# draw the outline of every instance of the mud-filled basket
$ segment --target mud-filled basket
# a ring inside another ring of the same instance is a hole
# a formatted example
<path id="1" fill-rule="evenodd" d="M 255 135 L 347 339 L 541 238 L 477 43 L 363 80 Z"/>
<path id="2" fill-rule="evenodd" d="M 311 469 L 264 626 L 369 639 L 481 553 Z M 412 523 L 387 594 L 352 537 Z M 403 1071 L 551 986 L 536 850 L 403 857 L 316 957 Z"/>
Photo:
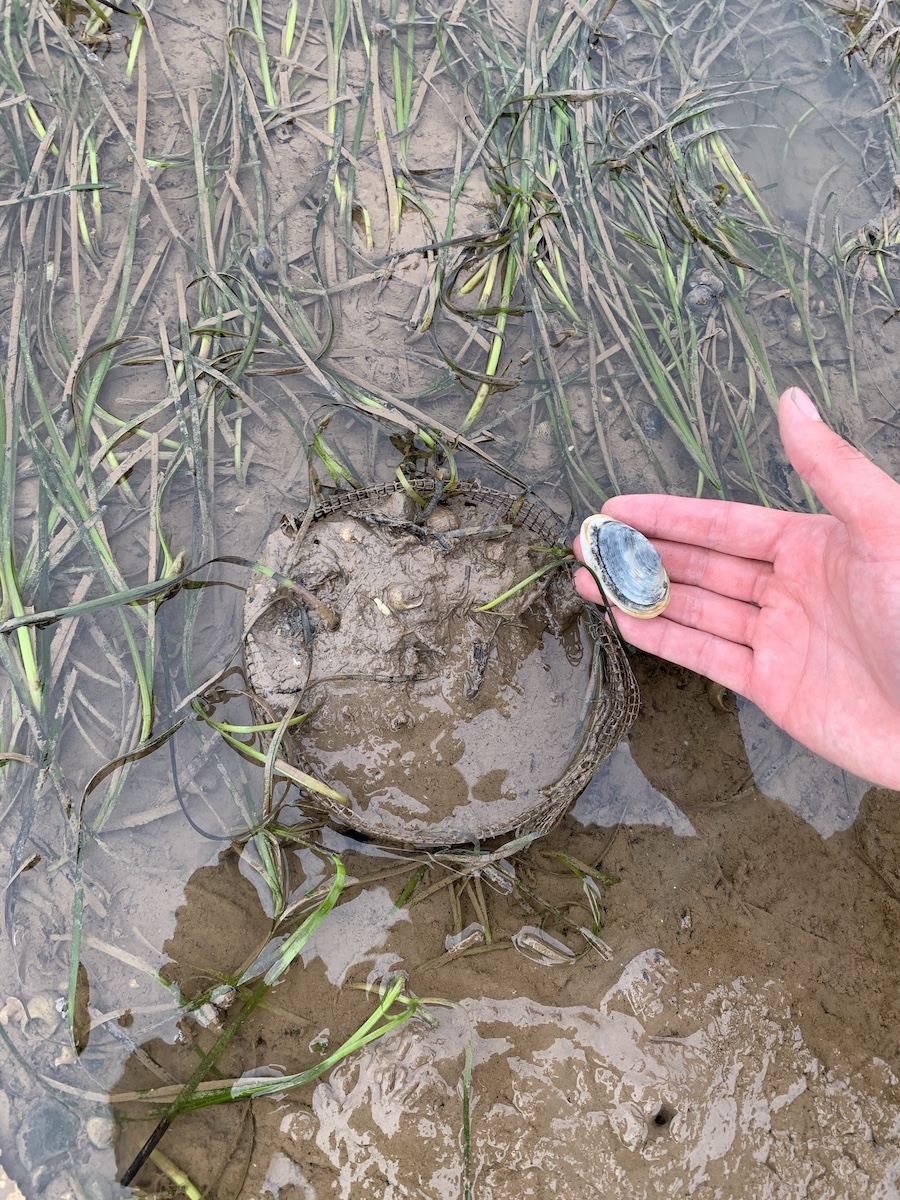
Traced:
<path id="1" fill-rule="evenodd" d="M 245 610 L 245 657 L 248 679 L 260 717 L 271 723 L 287 712 L 304 715 L 281 746 L 281 756 L 325 787 L 305 790 L 304 803 L 332 822 L 380 840 L 420 847 L 468 846 L 502 834 L 545 833 L 572 805 L 600 763 L 630 728 L 638 709 L 638 691 L 623 648 L 614 633 L 573 592 L 570 564 L 561 561 L 563 527 L 554 514 L 533 498 L 462 483 L 436 494 L 433 479 L 420 479 L 341 494 L 317 507 L 311 524 L 286 521 L 267 541 L 263 561 L 276 575 L 259 577 L 248 591 Z"/>

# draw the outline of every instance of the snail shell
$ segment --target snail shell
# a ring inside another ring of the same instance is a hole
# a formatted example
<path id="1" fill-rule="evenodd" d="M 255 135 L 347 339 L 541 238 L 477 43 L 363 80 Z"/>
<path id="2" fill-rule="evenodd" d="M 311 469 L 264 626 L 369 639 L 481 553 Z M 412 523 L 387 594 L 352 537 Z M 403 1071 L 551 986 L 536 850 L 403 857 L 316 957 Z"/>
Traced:
<path id="1" fill-rule="evenodd" d="M 425 598 L 424 591 L 408 586 L 393 584 L 386 589 L 385 600 L 390 609 L 396 612 L 405 612 L 422 606 Z"/>
<path id="2" fill-rule="evenodd" d="M 658 552 L 646 537 L 628 525 L 603 515 L 591 515 L 582 523 L 580 534 L 581 546 L 585 564 L 596 576 L 606 597 L 625 613 L 640 618 L 655 617 L 665 610 L 670 598 L 669 579 Z"/>

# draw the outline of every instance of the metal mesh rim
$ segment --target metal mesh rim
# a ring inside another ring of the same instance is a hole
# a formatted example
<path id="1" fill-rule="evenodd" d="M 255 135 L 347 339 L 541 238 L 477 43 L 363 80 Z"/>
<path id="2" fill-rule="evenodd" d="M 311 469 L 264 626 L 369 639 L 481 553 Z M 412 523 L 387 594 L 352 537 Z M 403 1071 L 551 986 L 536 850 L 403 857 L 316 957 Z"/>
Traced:
<path id="1" fill-rule="evenodd" d="M 476 482 L 459 482 L 446 494 L 474 498 L 496 508 L 502 515 L 516 507 L 515 520 L 529 530 L 559 545 L 563 534 L 562 524 L 552 511 L 536 499 L 524 493 L 515 494 L 484 487 Z M 406 490 L 402 483 L 393 482 L 341 493 L 316 507 L 312 519 L 316 520 L 336 512 L 355 508 L 368 501 Z M 416 478 L 407 481 L 408 485 L 423 496 L 433 496 L 437 482 L 431 478 Z"/>

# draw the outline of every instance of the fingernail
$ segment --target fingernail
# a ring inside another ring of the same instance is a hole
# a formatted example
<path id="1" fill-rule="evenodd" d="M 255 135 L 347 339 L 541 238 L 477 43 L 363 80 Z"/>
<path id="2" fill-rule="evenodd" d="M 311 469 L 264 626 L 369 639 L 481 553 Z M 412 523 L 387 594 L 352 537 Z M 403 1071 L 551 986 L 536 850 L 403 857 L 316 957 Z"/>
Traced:
<path id="1" fill-rule="evenodd" d="M 803 416 L 811 420 L 821 420 L 820 414 L 812 400 L 801 390 L 797 388 L 792 388 L 790 393 L 793 403 Z"/>

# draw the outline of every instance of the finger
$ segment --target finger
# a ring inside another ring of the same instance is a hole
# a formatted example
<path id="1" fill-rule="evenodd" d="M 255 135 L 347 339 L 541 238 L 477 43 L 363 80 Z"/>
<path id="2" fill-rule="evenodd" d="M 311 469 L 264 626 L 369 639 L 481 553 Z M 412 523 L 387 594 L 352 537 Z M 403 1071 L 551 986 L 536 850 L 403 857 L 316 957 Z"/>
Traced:
<path id="1" fill-rule="evenodd" d="M 732 643 L 752 647 L 760 610 L 756 605 L 725 597 L 698 587 L 674 584 L 671 589 L 670 603 L 665 611 L 665 619 L 689 628 L 708 633 Z"/>
<path id="2" fill-rule="evenodd" d="M 586 568 L 580 568 L 574 573 L 573 582 L 576 590 L 583 599 L 589 602 L 601 605 L 605 603 L 595 579 Z"/>
<path id="3" fill-rule="evenodd" d="M 630 524 L 650 538 L 659 538 L 719 551 L 736 556 L 759 560 L 771 561 L 787 520 L 796 516 L 760 506 L 713 500 L 647 494 L 622 496 L 610 499 L 603 507 L 603 513 Z"/>
<path id="4" fill-rule="evenodd" d="M 690 585 L 739 601 L 760 604 L 773 574 L 772 564 L 675 542 L 670 542 L 654 539 L 654 544 L 660 552 L 665 567 L 673 583 Z"/>
<path id="5" fill-rule="evenodd" d="M 752 647 L 760 609 L 755 605 L 715 594 L 702 588 L 673 584 L 669 604 L 663 617 L 647 619 L 633 618 L 615 606 L 615 618 L 625 635 L 625 625 L 635 630 L 635 637 L 628 636 L 628 640 L 644 649 L 647 637 L 658 635 L 643 633 L 663 620 L 711 635 L 734 644 Z M 604 606 L 606 602 L 590 572 L 585 569 L 577 572 L 574 580 L 576 589 L 583 599 Z"/>
<path id="6" fill-rule="evenodd" d="M 900 486 L 865 456 L 828 427 L 822 420 L 810 398 L 798 388 L 791 388 L 781 396 L 778 413 L 781 437 L 791 463 L 830 513 L 841 520 L 852 523 L 861 522 L 870 528 L 881 512 L 894 534 L 900 522 Z"/>
<path id="7" fill-rule="evenodd" d="M 674 582 L 694 585 L 742 601 L 758 604 L 773 573 L 773 567 L 770 563 L 709 550 L 703 547 L 654 538 L 654 545 L 659 550 L 670 579 Z M 579 538 L 575 538 L 574 554 L 579 561 L 585 561 Z"/>
<path id="8" fill-rule="evenodd" d="M 646 621 L 617 613 L 616 618 L 621 633 L 626 641 L 638 648 L 694 671 L 729 689 L 749 698 L 749 683 L 752 669 L 753 653 L 747 645 L 741 645 L 703 630 L 690 628 L 662 616 Z"/>

